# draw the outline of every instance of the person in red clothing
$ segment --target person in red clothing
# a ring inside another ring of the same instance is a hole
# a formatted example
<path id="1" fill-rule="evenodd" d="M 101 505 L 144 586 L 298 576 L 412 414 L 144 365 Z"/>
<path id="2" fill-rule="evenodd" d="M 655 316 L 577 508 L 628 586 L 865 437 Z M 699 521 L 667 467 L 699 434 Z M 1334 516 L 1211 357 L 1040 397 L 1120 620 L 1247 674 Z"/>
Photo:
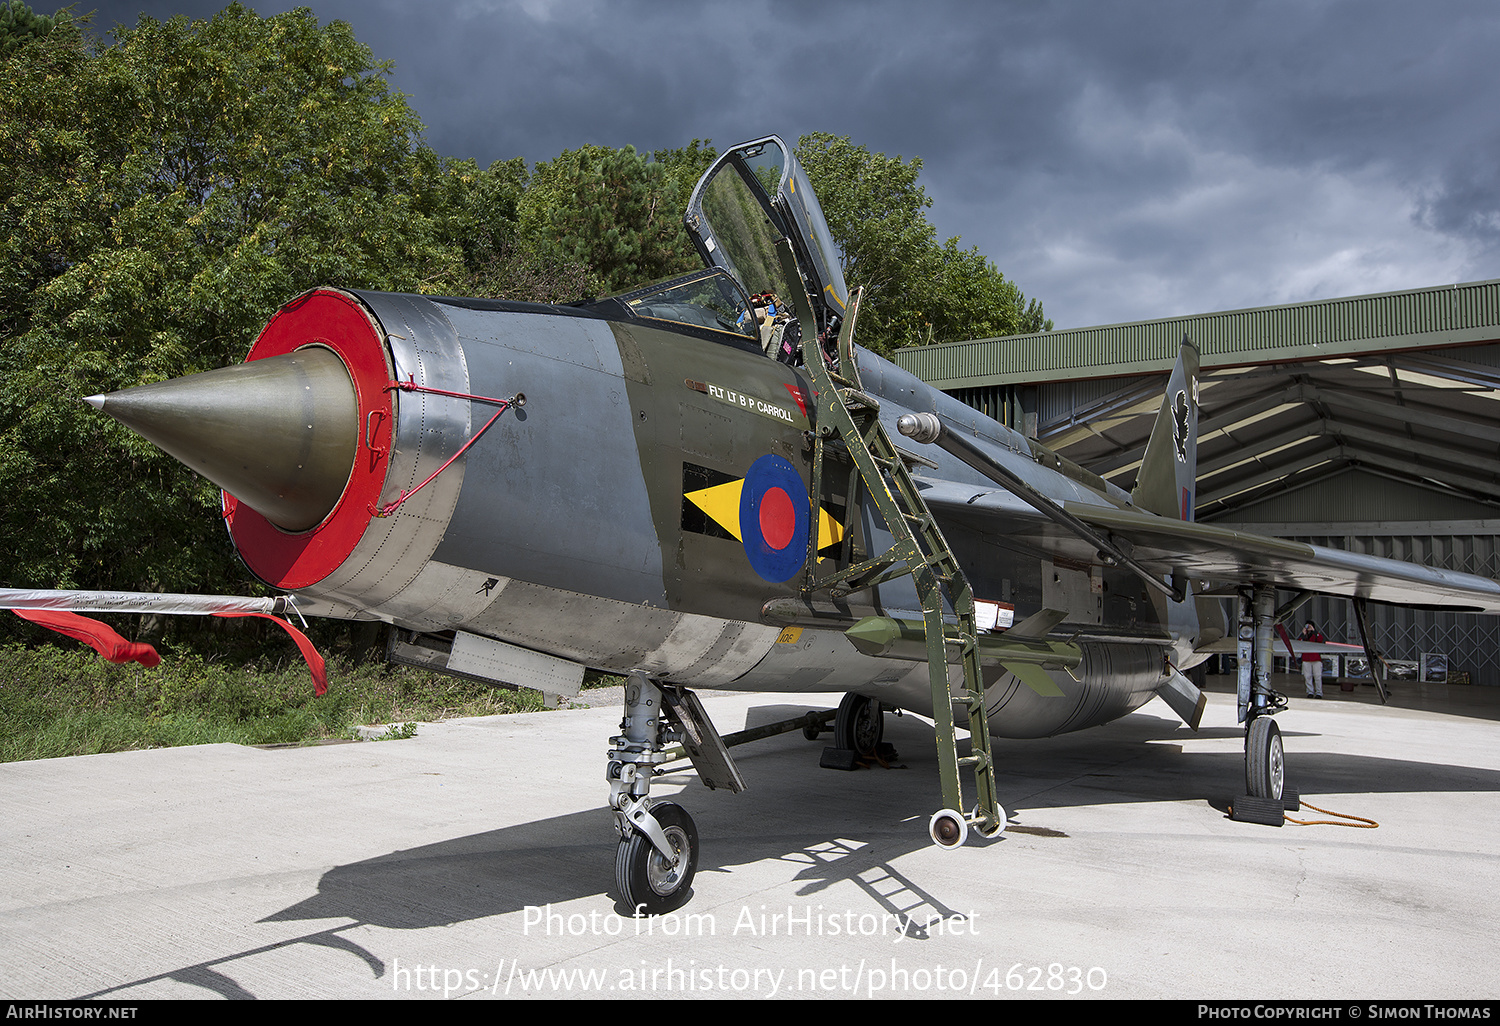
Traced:
<path id="1" fill-rule="evenodd" d="M 1322 698 L 1322 675 L 1323 665 L 1321 653 L 1305 652 L 1301 656 L 1303 673 L 1307 690 L 1307 697 Z M 1317 630 L 1312 622 L 1306 622 L 1300 637 L 1301 641 L 1314 644 L 1322 644 L 1326 642 L 1325 637 Z"/>

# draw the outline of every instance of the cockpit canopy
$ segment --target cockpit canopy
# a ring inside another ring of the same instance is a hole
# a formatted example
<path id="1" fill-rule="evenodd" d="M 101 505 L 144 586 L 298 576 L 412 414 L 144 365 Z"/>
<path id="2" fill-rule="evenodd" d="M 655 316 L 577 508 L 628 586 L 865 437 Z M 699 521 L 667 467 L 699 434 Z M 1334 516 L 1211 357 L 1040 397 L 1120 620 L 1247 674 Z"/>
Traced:
<path id="1" fill-rule="evenodd" d="M 683 221 L 707 266 L 724 269 L 754 295 L 773 294 L 786 304 L 795 302 L 774 246 L 781 237 L 789 239 L 804 281 L 796 284 L 809 295 L 820 331 L 845 314 L 849 295 L 839 265 L 837 252 L 815 194 L 794 154 L 777 136 L 770 136 L 737 146 L 723 154 L 697 183 Z"/>

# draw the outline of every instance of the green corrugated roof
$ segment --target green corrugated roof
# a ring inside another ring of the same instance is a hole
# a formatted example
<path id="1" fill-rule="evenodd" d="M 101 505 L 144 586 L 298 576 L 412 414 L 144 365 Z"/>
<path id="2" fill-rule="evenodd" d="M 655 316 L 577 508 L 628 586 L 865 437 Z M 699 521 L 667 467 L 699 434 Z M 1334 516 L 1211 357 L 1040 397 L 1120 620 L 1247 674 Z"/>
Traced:
<path id="1" fill-rule="evenodd" d="M 1184 333 L 1199 346 L 1204 368 L 1334 357 L 1349 354 L 1431 348 L 1500 339 L 1500 279 L 1370 295 L 900 349 L 894 362 L 942 390 L 1083 377 L 1109 377 L 1170 371 Z"/>

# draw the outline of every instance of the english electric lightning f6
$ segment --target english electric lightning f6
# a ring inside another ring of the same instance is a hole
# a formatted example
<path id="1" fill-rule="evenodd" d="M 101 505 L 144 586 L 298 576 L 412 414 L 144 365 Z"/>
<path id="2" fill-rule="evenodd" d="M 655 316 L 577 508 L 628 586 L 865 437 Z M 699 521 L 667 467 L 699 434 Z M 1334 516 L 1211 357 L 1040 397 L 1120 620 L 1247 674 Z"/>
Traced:
<path id="1" fill-rule="evenodd" d="M 651 778 L 680 740 L 707 785 L 739 790 L 742 777 L 690 689 L 847 693 L 834 724 L 835 753 L 875 751 L 885 711 L 902 708 L 935 719 L 943 803 L 929 827 L 940 846 L 1004 829 L 989 736 L 1036 737 L 1108 723 L 1160 695 L 1195 728 L 1204 698 L 1182 673 L 1230 641 L 1238 652 L 1248 794 L 1280 802 L 1284 752 L 1273 716 L 1283 704 L 1268 685 L 1274 627 L 1312 593 L 1500 612 L 1500 587 L 1487 579 L 1195 524 L 1197 350 L 1185 339 L 1133 492 L 1127 493 L 857 346 L 858 296 L 848 293 L 814 190 L 786 144 L 770 136 L 727 151 L 698 183 L 684 220 L 705 268 L 605 299 L 567 306 L 318 289 L 292 300 L 265 326 L 244 364 L 89 400 L 221 486 L 228 530 L 246 566 L 305 613 L 394 624 L 393 658 L 467 676 L 573 694 L 588 667 L 629 675 L 623 724 L 604 761 L 619 840 L 616 883 L 625 906 L 659 914 L 688 900 L 699 853 L 694 823 L 682 806 L 650 798 Z M 1217 597 L 1235 595 L 1240 613 L 1229 637 Z M 954 721 L 970 730 L 970 754 L 959 757 Z"/>

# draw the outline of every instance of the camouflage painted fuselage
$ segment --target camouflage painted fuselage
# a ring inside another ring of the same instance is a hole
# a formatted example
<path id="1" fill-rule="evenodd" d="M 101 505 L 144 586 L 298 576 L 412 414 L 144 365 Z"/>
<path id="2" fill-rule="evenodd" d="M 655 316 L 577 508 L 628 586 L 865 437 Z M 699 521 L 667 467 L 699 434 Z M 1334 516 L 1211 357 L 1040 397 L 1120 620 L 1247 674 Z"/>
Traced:
<path id="1" fill-rule="evenodd" d="M 418 632 L 461 629 L 617 673 L 639 668 L 662 680 L 690 686 L 792 692 L 854 691 L 921 713 L 932 710 L 925 664 L 860 654 L 815 604 L 800 600 L 808 531 L 818 531 L 820 558 L 859 560 L 888 548 L 891 536 L 863 501 L 849 539 L 838 537 L 851 491 L 848 473 L 826 475 L 837 484 L 818 499 L 824 516 L 792 518 L 772 493 L 797 491 L 783 479 L 758 506 L 748 498 L 768 469 L 790 465 L 805 495 L 810 486 L 815 402 L 805 373 L 766 357 L 740 334 L 637 316 L 616 300 L 578 308 L 357 293 L 383 343 L 394 377 L 461 393 L 495 396 L 524 392 L 526 405 L 508 413 L 457 461 L 385 520 L 376 520 L 337 571 L 298 591 L 331 611 L 362 611 Z M 956 521 L 943 520 L 944 532 L 979 597 L 1013 604 L 1017 622 L 1046 606 L 1070 612 L 1059 631 L 1078 636 L 1084 659 L 1075 674 L 1053 673 L 1066 698 L 1041 698 L 998 667 L 985 667 L 991 730 L 1004 737 L 1040 736 L 1107 722 L 1145 703 L 1161 683 L 1174 648 L 1163 601 L 1130 576 L 1095 565 L 1058 561 Z M 907 411 L 938 412 L 954 429 L 969 431 L 1042 492 L 1062 502 L 1118 506 L 1129 500 L 1119 490 L 1088 487 L 1086 474 L 1043 467 L 1028 440 L 863 350 L 860 371 L 893 438 L 895 418 Z M 395 408 L 382 502 L 396 498 L 454 454 L 477 427 L 469 402 L 430 394 L 401 393 Z M 849 611 L 921 619 L 920 607 L 909 577 L 848 597 Z M 919 482 L 993 493 L 995 486 L 935 447 L 925 453 L 940 469 L 916 468 Z M 795 554 L 796 572 L 786 580 L 760 556 Z"/>

